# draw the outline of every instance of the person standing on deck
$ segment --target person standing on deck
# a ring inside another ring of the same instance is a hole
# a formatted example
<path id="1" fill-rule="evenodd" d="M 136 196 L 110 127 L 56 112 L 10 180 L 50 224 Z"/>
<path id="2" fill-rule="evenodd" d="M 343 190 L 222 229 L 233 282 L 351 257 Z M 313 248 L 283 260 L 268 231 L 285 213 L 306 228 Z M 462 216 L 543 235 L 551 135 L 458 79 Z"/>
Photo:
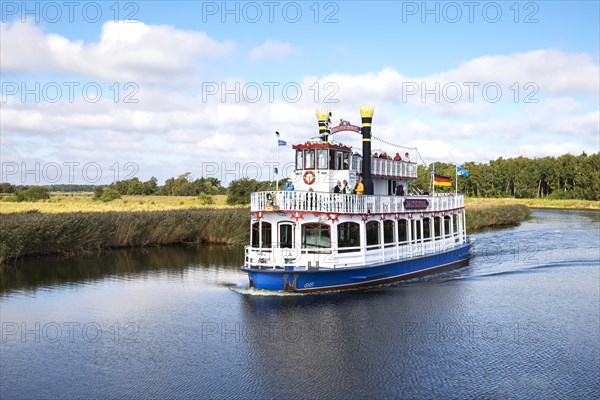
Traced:
<path id="1" fill-rule="evenodd" d="M 342 193 L 347 194 L 352 194 L 352 189 L 348 184 L 347 180 L 344 180 L 343 182 L 342 189 Z"/>
<path id="2" fill-rule="evenodd" d="M 336 193 L 342 193 L 342 189 L 341 182 L 339 181 L 337 181 L 337 183 L 335 187 L 334 188 L 333 192 Z"/>
<path id="3" fill-rule="evenodd" d="M 360 177 L 357 177 L 357 181 L 355 186 L 354 189 L 355 194 L 362 195 L 364 192 L 364 186 L 360 179 Z"/>
<path id="4" fill-rule="evenodd" d="M 403 182 L 398 182 L 396 186 L 395 193 L 398 196 L 404 196 L 404 187 L 402 183 Z"/>

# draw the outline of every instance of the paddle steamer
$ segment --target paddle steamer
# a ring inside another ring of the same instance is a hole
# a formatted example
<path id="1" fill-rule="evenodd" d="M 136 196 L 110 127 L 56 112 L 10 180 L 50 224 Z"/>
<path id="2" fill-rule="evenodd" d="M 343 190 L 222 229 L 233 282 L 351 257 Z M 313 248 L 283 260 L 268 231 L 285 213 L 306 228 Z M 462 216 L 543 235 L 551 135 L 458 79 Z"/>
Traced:
<path id="1" fill-rule="evenodd" d="M 314 292 L 358 288 L 383 284 L 412 278 L 437 271 L 467 265 L 470 257 L 471 243 L 466 233 L 463 195 L 455 193 L 409 194 L 409 183 L 417 177 L 417 163 L 405 157 L 401 160 L 375 157 L 371 155 L 371 126 L 374 107 L 360 107 L 362 126 L 355 126 L 342 119 L 338 126 L 332 127 L 330 110 L 316 110 L 320 134 L 313 140 L 291 146 L 295 152 L 295 168 L 290 178 L 294 190 L 256 192 L 251 195 L 251 243 L 245 249 L 245 262 L 241 270 L 248 272 L 250 287 L 275 291 L 298 292 Z M 362 154 L 353 151 L 351 147 L 330 140 L 332 134 L 343 130 L 358 132 L 362 135 Z M 336 193 L 336 183 L 347 181 L 349 187 L 354 188 L 360 179 L 362 185 L 353 193 Z"/>

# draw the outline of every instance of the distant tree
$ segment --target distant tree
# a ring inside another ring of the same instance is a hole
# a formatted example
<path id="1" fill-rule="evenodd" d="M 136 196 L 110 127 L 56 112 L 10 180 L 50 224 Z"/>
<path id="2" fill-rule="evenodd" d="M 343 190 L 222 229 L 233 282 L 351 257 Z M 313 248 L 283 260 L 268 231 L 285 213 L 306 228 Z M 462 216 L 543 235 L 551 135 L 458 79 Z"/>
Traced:
<path id="1" fill-rule="evenodd" d="M 149 180 L 143 183 L 144 193 L 144 194 L 149 195 L 156 194 L 158 187 L 157 183 L 158 181 L 156 177 L 151 177 Z"/>
<path id="2" fill-rule="evenodd" d="M 13 185 L 9 183 L 5 182 L 1 183 L 0 184 L 0 193 L 14 193 L 16 189 L 17 188 Z"/>
<path id="3" fill-rule="evenodd" d="M 48 199 L 51 197 L 47 188 L 40 186 L 33 186 L 24 190 L 20 190 L 16 191 L 15 196 L 18 202 L 25 201 L 36 201 Z"/>
<path id="4" fill-rule="evenodd" d="M 242 179 L 231 181 L 228 187 L 227 204 L 233 205 L 248 204 L 250 203 L 250 194 L 256 191 L 260 191 L 262 183 L 253 179 L 243 178 Z"/>
<path id="5" fill-rule="evenodd" d="M 126 194 L 129 195 L 143 195 L 144 193 L 144 186 L 142 182 L 136 177 L 133 178 L 127 181 L 127 189 Z"/>
<path id="6" fill-rule="evenodd" d="M 109 186 L 108 187 L 104 187 L 100 196 L 99 195 L 99 200 L 103 201 L 104 202 L 108 202 L 121 198 L 121 197 L 120 193 L 113 187 Z"/>

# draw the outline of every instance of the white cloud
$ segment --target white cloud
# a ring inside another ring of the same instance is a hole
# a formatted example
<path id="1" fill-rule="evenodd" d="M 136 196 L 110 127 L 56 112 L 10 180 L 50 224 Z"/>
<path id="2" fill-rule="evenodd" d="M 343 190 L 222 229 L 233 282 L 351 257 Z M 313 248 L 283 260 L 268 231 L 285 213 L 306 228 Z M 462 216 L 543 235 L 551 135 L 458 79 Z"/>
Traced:
<path id="1" fill-rule="evenodd" d="M 456 68 L 433 77 L 446 82 L 476 82 L 482 84 L 490 82 L 495 82 L 505 86 L 510 86 L 517 82 L 521 87 L 530 81 L 538 86 L 541 91 L 559 94 L 576 93 L 598 93 L 600 82 L 600 73 L 599 66 L 593 62 L 591 55 L 587 54 L 568 53 L 551 49 L 542 49 L 535 51 L 502 55 L 479 57 L 465 62 Z"/>
<path id="2" fill-rule="evenodd" d="M 255 61 L 258 61 L 266 59 L 274 59 L 286 57 L 300 52 L 291 45 L 291 44 L 284 42 L 273 40 L 268 40 L 260 45 L 252 49 L 250 53 L 250 58 Z"/>
<path id="3" fill-rule="evenodd" d="M 234 47 L 232 43 L 215 41 L 202 33 L 177 30 L 171 27 L 136 24 L 132 26 L 105 24 L 99 42 L 87 43 L 45 33 L 30 24 L 2 25 L 2 72 L 41 74 L 46 71 L 88 76 L 96 79 L 141 81 L 161 84 L 139 90 L 136 104 L 115 103 L 108 98 L 92 105 L 79 98 L 73 103 L 21 102 L 18 95 L 3 103 L 0 123 L 3 161 L 45 159 L 50 153 L 55 160 L 103 161 L 108 165 L 132 161 L 164 171 L 161 179 L 187 171 L 201 176 L 203 162 L 233 163 L 274 161 L 276 154 L 274 131 L 279 130 L 288 144 L 303 142 L 318 133 L 314 108 L 332 108 L 334 121 L 343 118 L 359 125 L 359 104 L 377 105 L 373 130 L 376 137 L 408 147 L 417 146 L 426 161 L 486 161 L 500 157 L 528 156 L 532 157 L 597 151 L 600 120 L 596 93 L 591 90 L 598 81 L 598 67 L 588 56 L 545 50 L 501 56 L 481 57 L 465 62 L 454 69 L 423 77 L 410 77 L 393 68 L 359 74 L 332 73 L 321 77 L 307 76 L 301 81 L 302 97 L 295 103 L 281 98 L 281 87 L 277 88 L 275 101 L 269 101 L 267 88 L 263 87 L 263 96 L 258 102 L 222 100 L 220 94 L 204 99 L 197 90 L 173 90 L 172 86 L 191 80 L 208 58 L 230 55 Z M 459 102 L 433 101 L 432 96 L 406 95 L 407 83 L 416 83 L 419 91 L 423 82 L 431 88 L 433 82 L 499 82 L 506 91 L 503 100 L 497 103 L 486 102 L 478 95 L 472 103 L 466 94 Z M 538 103 L 514 102 L 509 87 L 514 81 L 525 82 L 535 78 L 540 88 Z M 252 51 L 255 60 L 290 54 L 295 50 L 285 43 L 268 41 Z M 360 136 L 341 132 L 335 139 L 360 148 Z M 291 162 L 290 146 L 281 151 L 281 162 Z M 245 76 L 227 79 L 229 89 L 238 81 L 243 87 Z M 325 103 L 325 95 L 338 102 Z M 387 152 L 394 151 L 377 142 Z"/>
<path id="4" fill-rule="evenodd" d="M 103 24 L 100 40 L 94 43 L 85 43 L 81 41 L 73 41 L 59 35 L 45 33 L 38 27 L 28 23 L 0 23 L 0 65 L 5 73 L 16 73 L 27 72 L 37 74 L 41 72 L 57 72 L 78 75 L 107 82 L 120 81 L 144 82 L 163 85 L 168 87 L 189 84 L 191 80 L 197 80 L 196 75 L 206 59 L 231 55 L 234 50 L 234 45 L 231 41 L 220 42 L 201 32 L 179 30 L 173 27 L 164 25 L 147 25 L 141 22 L 129 24 L 110 21 Z"/>

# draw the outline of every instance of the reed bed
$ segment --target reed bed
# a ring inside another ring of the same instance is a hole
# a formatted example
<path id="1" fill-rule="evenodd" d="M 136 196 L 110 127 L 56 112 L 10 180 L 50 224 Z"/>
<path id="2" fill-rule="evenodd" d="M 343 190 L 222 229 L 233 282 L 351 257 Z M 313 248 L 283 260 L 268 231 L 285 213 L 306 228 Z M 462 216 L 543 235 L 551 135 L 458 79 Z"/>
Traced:
<path id="1" fill-rule="evenodd" d="M 513 198 L 472 198 L 470 197 L 465 200 L 466 206 L 475 205 L 509 205 L 522 204 L 532 208 L 546 208 L 569 209 L 577 209 L 600 210 L 600 201 L 573 199 L 559 199 L 537 198 L 525 198 L 521 199 Z"/>
<path id="2" fill-rule="evenodd" d="M 498 205 L 488 204 L 467 204 L 466 207 L 467 232 L 472 232 L 481 230 L 487 228 L 513 226 L 517 225 L 521 222 L 529 219 L 531 215 L 531 211 L 527 205 L 521 204 L 502 204 Z"/>
<path id="3" fill-rule="evenodd" d="M 52 254 L 75 254 L 115 248 L 169 245 L 183 243 L 244 244 L 249 242 L 250 213 L 248 208 L 205 208 L 183 209 L 185 210 L 145 211 L 73 212 L 59 213 L 42 213 L 36 210 L 27 212 L 0 214 L 0 266 L 24 256 Z M 467 231 L 472 232 L 483 228 L 515 225 L 530 217 L 530 208 L 521 204 L 497 205 L 487 205 L 469 204 L 466 209 Z"/>
<path id="4" fill-rule="evenodd" d="M 167 245 L 182 243 L 242 244 L 248 242 L 249 220 L 249 208 L 218 209 L 197 209 L 141 212 L 84 212 L 55 214 L 34 212 L 7 214 L 0 215 L 0 265 L 27 255 L 64 254 L 74 254 L 113 248 Z"/>

